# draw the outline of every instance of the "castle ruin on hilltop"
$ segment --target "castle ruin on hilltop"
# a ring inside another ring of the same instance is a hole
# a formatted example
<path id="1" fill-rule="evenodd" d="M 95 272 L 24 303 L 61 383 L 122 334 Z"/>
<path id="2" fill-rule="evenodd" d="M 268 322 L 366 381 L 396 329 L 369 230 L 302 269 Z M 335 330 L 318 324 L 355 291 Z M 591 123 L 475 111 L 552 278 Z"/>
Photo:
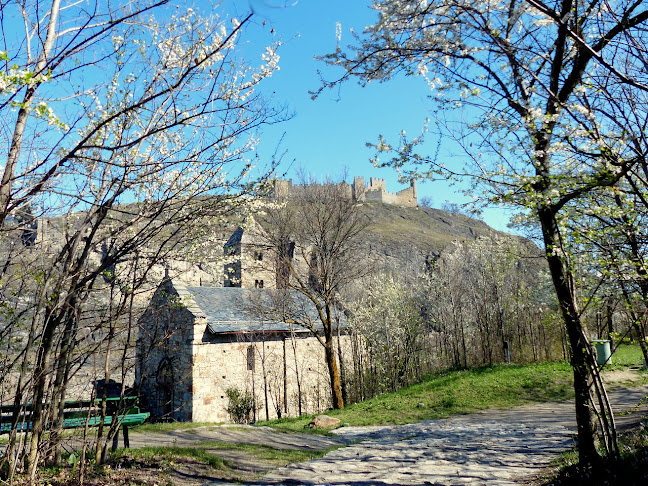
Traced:
<path id="1" fill-rule="evenodd" d="M 418 207 L 417 195 L 416 181 L 412 179 L 411 186 L 395 193 L 387 191 L 385 179 L 371 177 L 366 185 L 364 177 L 354 177 L 352 185 L 345 182 L 338 183 L 342 188 L 342 192 L 354 200 L 360 202 L 377 202 L 408 207 Z M 298 195 L 303 191 L 308 190 L 309 185 L 303 185 L 293 184 L 292 180 L 278 179 L 275 184 L 274 189 L 275 197 L 289 199 L 294 196 Z"/>

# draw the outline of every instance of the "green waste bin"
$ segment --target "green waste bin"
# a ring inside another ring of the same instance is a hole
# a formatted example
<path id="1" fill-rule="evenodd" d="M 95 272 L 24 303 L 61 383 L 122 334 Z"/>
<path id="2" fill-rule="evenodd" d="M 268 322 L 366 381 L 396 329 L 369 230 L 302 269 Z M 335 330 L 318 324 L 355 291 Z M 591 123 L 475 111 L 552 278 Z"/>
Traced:
<path id="1" fill-rule="evenodd" d="M 591 343 L 595 345 L 597 357 L 597 365 L 601 366 L 608 363 L 611 363 L 611 355 L 610 340 L 593 340 Z"/>

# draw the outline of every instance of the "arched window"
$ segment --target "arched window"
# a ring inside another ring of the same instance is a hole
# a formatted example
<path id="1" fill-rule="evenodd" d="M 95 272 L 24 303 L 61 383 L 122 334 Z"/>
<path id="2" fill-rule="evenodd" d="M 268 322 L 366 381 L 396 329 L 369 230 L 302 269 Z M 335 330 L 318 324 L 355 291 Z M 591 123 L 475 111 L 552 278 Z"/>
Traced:
<path id="1" fill-rule="evenodd" d="M 156 377 L 157 386 L 156 387 L 156 392 L 157 412 L 161 418 L 171 420 L 174 409 L 174 375 L 172 363 L 170 358 L 166 357 L 159 364 Z"/>

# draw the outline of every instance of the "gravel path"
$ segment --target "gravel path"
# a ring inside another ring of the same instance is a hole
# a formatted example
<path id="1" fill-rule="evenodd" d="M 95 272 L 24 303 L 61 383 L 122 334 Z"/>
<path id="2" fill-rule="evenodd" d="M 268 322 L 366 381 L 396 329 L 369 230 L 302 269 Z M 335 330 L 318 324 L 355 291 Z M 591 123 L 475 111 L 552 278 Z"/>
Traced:
<path id="1" fill-rule="evenodd" d="M 545 412 L 537 409 L 518 410 L 504 421 L 488 419 L 488 413 L 402 426 L 381 428 L 370 433 L 356 428 L 342 429 L 340 433 L 347 437 L 354 437 L 362 440 L 357 444 L 329 453 L 323 458 L 276 470 L 265 476 L 262 484 L 284 484 L 288 478 L 295 484 L 360 485 L 468 484 L 509 485 L 519 484 L 515 480 L 537 474 L 550 460 L 573 445 L 572 430 L 561 423 L 543 425 L 532 418 Z M 561 417 L 568 410 L 546 411 Z"/>

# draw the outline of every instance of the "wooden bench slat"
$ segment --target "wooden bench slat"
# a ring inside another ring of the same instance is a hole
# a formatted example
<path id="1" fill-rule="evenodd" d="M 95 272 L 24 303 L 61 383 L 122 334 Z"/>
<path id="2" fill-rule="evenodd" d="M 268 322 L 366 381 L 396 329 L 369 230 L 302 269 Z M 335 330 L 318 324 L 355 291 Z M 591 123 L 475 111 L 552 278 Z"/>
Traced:
<path id="1" fill-rule="evenodd" d="M 89 426 L 98 426 L 101 421 L 98 416 L 103 402 L 101 398 L 91 400 L 82 400 L 68 401 L 64 403 L 63 422 L 63 428 L 69 428 L 84 427 L 87 422 Z M 120 405 L 127 407 L 127 410 L 120 410 L 119 419 L 123 426 L 136 425 L 142 424 L 151 414 L 147 412 L 141 412 L 137 404 L 138 398 L 134 396 L 107 398 L 105 401 L 107 413 L 103 421 L 104 425 L 110 425 L 115 408 Z M 5 405 L 0 407 L 0 434 L 10 432 L 15 408 L 13 405 Z M 16 430 L 23 432 L 31 429 L 31 424 L 28 420 L 29 414 L 33 409 L 33 405 L 29 403 L 21 406 L 21 411 Z"/>
<path id="2" fill-rule="evenodd" d="M 119 420 L 122 420 L 122 425 L 138 425 L 143 423 L 150 415 L 150 413 L 146 412 L 145 413 L 122 415 L 124 416 L 119 416 Z M 86 423 L 87 417 L 75 418 L 65 419 L 63 423 L 63 428 L 73 428 L 84 427 Z M 90 417 L 88 423 L 89 426 L 98 426 L 100 422 L 100 417 Z M 104 425 L 112 425 L 112 416 L 106 416 L 104 420 Z"/>
<path id="3" fill-rule="evenodd" d="M 100 417 L 78 417 L 65 419 L 63 423 L 63 428 L 75 428 L 84 427 L 87 420 L 90 427 L 99 426 L 100 421 Z M 151 416 L 147 411 L 142 413 L 122 415 L 118 417 L 122 426 L 139 425 Z M 31 429 L 31 423 L 27 422 L 19 422 L 17 425 L 17 431 L 22 432 L 27 431 Z M 0 433 L 8 433 L 11 429 L 11 423 L 0 423 Z M 112 416 L 106 416 L 104 420 L 104 425 L 111 425 L 112 421 Z"/>
<path id="4" fill-rule="evenodd" d="M 98 407 L 101 405 L 102 399 L 96 399 L 92 400 L 76 400 L 64 402 L 64 409 L 75 408 L 85 408 Z M 2 405 L 0 408 L 0 413 L 5 414 L 12 413 L 14 409 L 14 405 Z M 139 399 L 135 396 L 127 396 L 122 399 L 126 405 L 130 403 L 131 401 L 134 406 Z M 21 406 L 22 410 L 28 412 L 33 410 L 33 404 L 28 403 Z M 107 406 L 115 402 L 122 400 L 120 397 L 106 398 Z"/>

